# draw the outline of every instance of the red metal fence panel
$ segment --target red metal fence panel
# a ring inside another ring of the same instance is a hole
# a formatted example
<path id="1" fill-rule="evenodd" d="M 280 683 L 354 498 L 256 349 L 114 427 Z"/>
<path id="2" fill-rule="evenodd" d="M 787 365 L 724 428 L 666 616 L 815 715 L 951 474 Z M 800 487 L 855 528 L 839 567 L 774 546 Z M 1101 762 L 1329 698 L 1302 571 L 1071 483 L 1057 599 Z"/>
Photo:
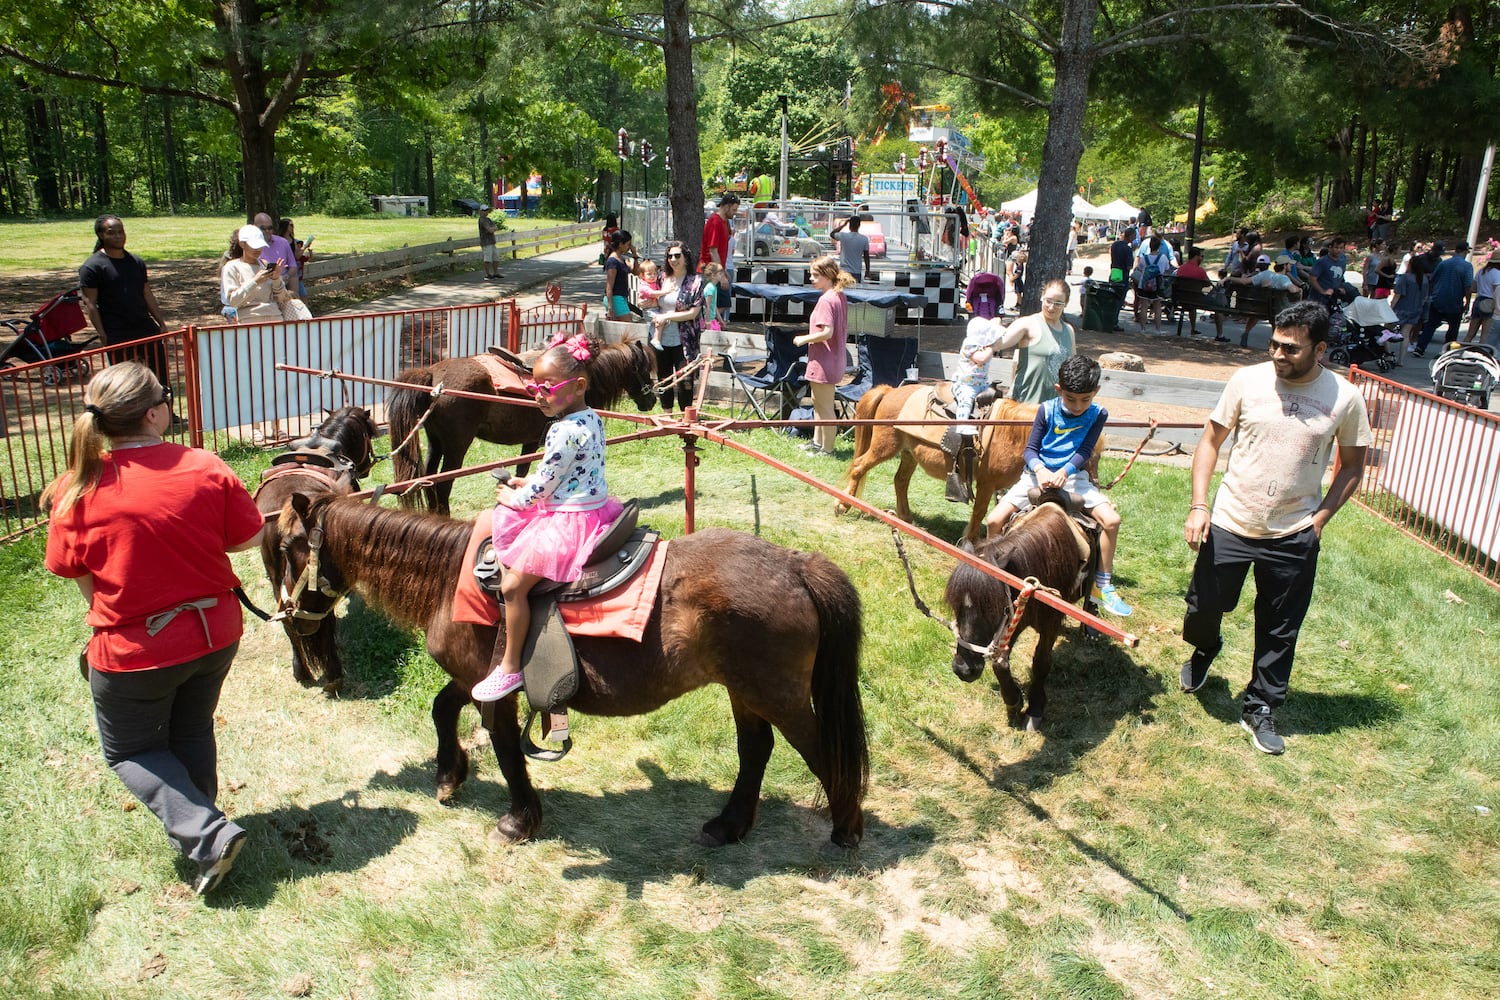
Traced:
<path id="1" fill-rule="evenodd" d="M 1495 586 L 1500 587 L 1500 415 L 1468 407 L 1352 367 L 1350 379 L 1364 396 L 1375 437 L 1355 502 Z"/>
<path id="2" fill-rule="evenodd" d="M 555 335 L 560 334 L 573 335 L 584 331 L 587 308 L 586 303 L 575 306 L 548 303 L 520 312 L 518 342 L 514 349 L 520 351 L 544 349 Z"/>

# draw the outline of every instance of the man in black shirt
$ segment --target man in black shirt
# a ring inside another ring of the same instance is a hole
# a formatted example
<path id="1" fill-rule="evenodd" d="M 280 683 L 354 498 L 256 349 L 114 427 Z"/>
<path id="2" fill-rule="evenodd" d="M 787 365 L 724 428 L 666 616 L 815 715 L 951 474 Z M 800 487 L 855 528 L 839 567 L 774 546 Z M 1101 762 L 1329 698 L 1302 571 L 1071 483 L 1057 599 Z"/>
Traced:
<path id="1" fill-rule="evenodd" d="M 104 215 L 95 220 L 95 229 L 98 240 L 95 251 L 79 269 L 83 312 L 94 330 L 107 345 L 126 344 L 156 335 L 167 328 L 149 282 L 147 269 L 141 258 L 125 250 L 126 235 L 122 220 L 118 216 Z M 172 385 L 162 342 L 152 341 L 129 350 L 109 352 L 112 363 L 135 359 L 148 366 L 163 385 Z"/>

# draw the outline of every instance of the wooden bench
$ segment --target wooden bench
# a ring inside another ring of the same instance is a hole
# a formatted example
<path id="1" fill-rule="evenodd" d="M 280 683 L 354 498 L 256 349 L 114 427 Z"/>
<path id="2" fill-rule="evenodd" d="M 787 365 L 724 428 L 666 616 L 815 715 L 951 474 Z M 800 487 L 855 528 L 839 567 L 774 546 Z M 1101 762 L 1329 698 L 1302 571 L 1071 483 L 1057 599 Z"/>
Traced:
<path id="1" fill-rule="evenodd" d="M 1224 284 L 1226 296 L 1214 301 L 1208 295 L 1213 286 L 1212 282 L 1196 279 L 1176 277 L 1173 281 L 1170 307 L 1176 314 L 1176 333 L 1181 336 L 1184 315 L 1192 311 L 1249 318 L 1274 323 L 1274 318 L 1290 301 L 1285 292 L 1277 289 L 1236 284 Z"/>

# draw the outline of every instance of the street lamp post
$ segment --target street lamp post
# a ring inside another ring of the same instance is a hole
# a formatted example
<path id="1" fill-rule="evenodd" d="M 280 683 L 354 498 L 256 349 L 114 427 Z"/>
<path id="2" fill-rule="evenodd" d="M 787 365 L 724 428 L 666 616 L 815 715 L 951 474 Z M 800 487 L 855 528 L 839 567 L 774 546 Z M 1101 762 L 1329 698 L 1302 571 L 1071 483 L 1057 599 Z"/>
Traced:
<path id="1" fill-rule="evenodd" d="M 624 209 L 624 180 L 625 162 L 629 155 L 629 142 L 627 129 L 620 127 L 617 133 L 617 155 L 620 161 L 619 178 L 619 216 L 623 219 Z"/>

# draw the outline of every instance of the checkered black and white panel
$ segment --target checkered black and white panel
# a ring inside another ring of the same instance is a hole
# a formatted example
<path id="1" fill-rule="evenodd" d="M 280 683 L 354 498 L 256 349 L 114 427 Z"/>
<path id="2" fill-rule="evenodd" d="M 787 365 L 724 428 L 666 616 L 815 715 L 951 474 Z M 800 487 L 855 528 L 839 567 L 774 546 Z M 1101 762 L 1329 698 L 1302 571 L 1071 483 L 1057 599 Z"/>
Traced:
<path id="1" fill-rule="evenodd" d="M 897 311 L 897 322 L 952 321 L 958 314 L 959 293 L 957 272 L 949 268 L 926 268 L 914 271 L 894 271 L 876 268 L 876 274 L 882 287 L 924 295 L 928 304 L 920 310 L 903 308 Z"/>
<path id="2" fill-rule="evenodd" d="M 881 287 L 924 295 L 929 303 L 921 309 L 898 308 L 896 315 L 897 322 L 948 321 L 957 317 L 959 300 L 958 275 L 954 270 L 945 268 L 925 268 L 914 272 L 877 267 L 875 272 Z M 758 283 L 806 286 L 810 284 L 806 265 L 738 265 L 735 274 L 735 283 Z M 730 319 L 737 321 L 767 322 L 771 303 L 759 298 L 734 295 Z M 775 322 L 786 322 L 806 319 L 811 313 L 813 304 L 785 300 L 775 305 Z"/>

